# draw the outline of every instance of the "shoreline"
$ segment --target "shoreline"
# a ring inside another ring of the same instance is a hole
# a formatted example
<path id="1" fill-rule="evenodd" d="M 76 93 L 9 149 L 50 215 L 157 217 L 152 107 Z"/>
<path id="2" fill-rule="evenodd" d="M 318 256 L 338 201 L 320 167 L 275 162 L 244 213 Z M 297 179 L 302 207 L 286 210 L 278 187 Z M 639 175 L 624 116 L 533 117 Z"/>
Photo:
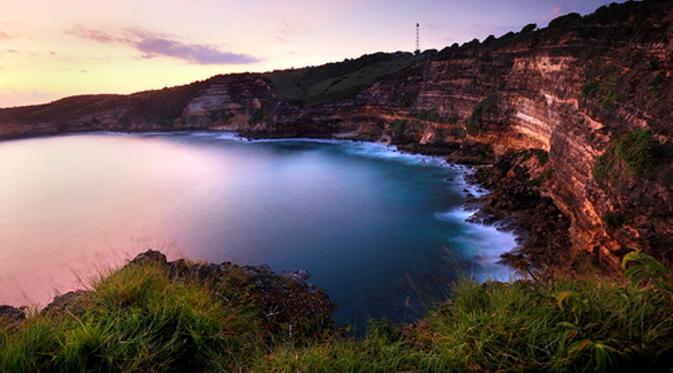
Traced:
<path id="1" fill-rule="evenodd" d="M 527 262 L 526 266 L 538 267 L 552 261 L 556 262 L 552 257 L 542 258 L 538 255 L 532 256 L 526 255 L 527 249 L 531 242 L 544 241 L 546 237 L 539 237 L 531 228 L 531 222 L 524 222 L 520 213 L 501 208 L 493 209 L 493 200 L 496 194 L 501 198 L 509 199 L 504 191 L 511 188 L 511 181 L 505 185 L 493 182 L 493 178 L 505 180 L 505 175 L 495 175 L 491 171 L 496 165 L 489 155 L 477 153 L 465 154 L 464 162 L 460 162 L 462 155 L 461 151 L 449 150 L 439 153 L 435 151 L 423 152 L 423 146 L 409 146 L 393 144 L 374 139 L 335 136 L 319 134 L 315 136 L 308 135 L 296 136 L 273 135 L 267 136 L 226 129 L 182 129 L 174 131 L 156 131 L 152 130 L 138 131 L 80 131 L 30 135 L 0 139 L 0 144 L 4 141 L 17 141 L 28 139 L 61 136 L 95 134 L 122 135 L 164 135 L 177 134 L 232 135 L 230 140 L 245 142 L 299 141 L 380 145 L 387 150 L 405 156 L 420 156 L 440 164 L 444 167 L 462 167 L 465 187 L 462 193 L 466 200 L 462 210 L 474 212 L 466 219 L 466 223 L 492 227 L 498 231 L 511 234 L 515 237 L 516 246 L 507 251 L 502 252 L 497 262 L 511 266 L 515 263 L 520 264 L 522 260 Z M 476 195 L 471 191 L 488 190 L 486 194 Z M 523 175 L 517 175 L 516 183 L 520 184 Z M 531 198 L 537 200 L 544 199 L 539 194 Z"/>
<path id="2" fill-rule="evenodd" d="M 281 141 L 296 141 L 319 142 L 338 144 L 345 144 L 344 151 L 359 157 L 374 157 L 413 165 L 446 168 L 458 173 L 453 175 L 454 181 L 444 180 L 439 181 L 454 192 L 462 197 L 459 204 L 447 210 L 435 209 L 435 220 L 446 221 L 437 215 L 452 214 L 461 215 L 459 221 L 462 230 L 469 235 L 473 235 L 483 228 L 494 230 L 492 232 L 486 231 L 481 240 L 487 244 L 472 246 L 470 240 L 463 241 L 456 247 L 456 254 L 470 261 L 474 261 L 477 272 L 472 274 L 475 280 L 481 282 L 489 280 L 508 281 L 512 279 L 512 268 L 502 261 L 502 255 L 516 249 L 516 246 L 497 246 L 488 243 L 498 243 L 498 237 L 492 239 L 491 234 L 496 230 L 503 231 L 492 225 L 485 225 L 478 222 L 471 222 L 466 218 L 475 212 L 468 207 L 469 196 L 462 189 L 480 189 L 481 187 L 468 182 L 467 174 L 473 172 L 473 167 L 448 163 L 444 157 L 414 153 L 399 149 L 395 145 L 354 139 L 331 139 L 299 138 L 267 139 L 248 139 L 232 131 L 177 131 L 126 132 L 95 131 L 83 133 L 67 133 L 56 136 L 104 135 L 115 136 L 169 136 L 174 135 L 197 136 L 205 136 L 243 142 L 254 141 L 266 142 Z M 505 232 L 513 241 L 518 237 L 512 232 Z M 449 240 L 453 237 L 445 230 L 444 240 Z M 350 144 L 355 144 L 357 148 L 351 149 Z M 74 287 L 63 290 L 74 290 L 80 287 Z M 43 304 L 48 304 L 52 299 L 48 299 Z M 449 241 L 444 241 L 450 247 Z M 15 305 L 23 305 L 21 302 Z"/>

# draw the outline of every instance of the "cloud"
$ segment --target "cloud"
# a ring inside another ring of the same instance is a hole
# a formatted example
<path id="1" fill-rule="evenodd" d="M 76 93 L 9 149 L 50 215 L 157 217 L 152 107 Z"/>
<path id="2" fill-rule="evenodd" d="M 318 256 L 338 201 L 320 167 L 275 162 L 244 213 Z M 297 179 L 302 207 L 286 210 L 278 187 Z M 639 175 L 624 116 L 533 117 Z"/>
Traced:
<path id="1" fill-rule="evenodd" d="M 259 62 L 259 59 L 248 55 L 222 51 L 213 46 L 198 44 L 187 44 L 174 40 L 163 38 L 144 38 L 134 43 L 135 48 L 143 53 L 143 58 L 154 58 L 160 56 L 170 57 L 180 59 L 191 63 L 200 64 L 243 64 Z"/>
<path id="2" fill-rule="evenodd" d="M 66 34 L 80 38 L 94 41 L 106 44 L 120 42 L 125 41 L 113 35 L 102 31 L 91 29 L 86 28 L 80 25 L 77 25 L 72 28 L 65 31 Z"/>
<path id="3" fill-rule="evenodd" d="M 10 35 L 4 32 L 0 31 L 0 40 L 6 39 L 10 39 L 11 37 Z"/>
<path id="4" fill-rule="evenodd" d="M 191 44 L 182 42 L 170 35 L 150 32 L 134 28 L 127 28 L 122 35 L 116 35 L 103 31 L 86 28 L 78 25 L 66 31 L 67 34 L 80 38 L 106 44 L 118 43 L 127 45 L 141 52 L 143 58 L 169 57 L 195 64 L 246 64 L 260 62 L 260 59 L 249 55 L 224 51 L 215 46 L 204 44 Z"/>

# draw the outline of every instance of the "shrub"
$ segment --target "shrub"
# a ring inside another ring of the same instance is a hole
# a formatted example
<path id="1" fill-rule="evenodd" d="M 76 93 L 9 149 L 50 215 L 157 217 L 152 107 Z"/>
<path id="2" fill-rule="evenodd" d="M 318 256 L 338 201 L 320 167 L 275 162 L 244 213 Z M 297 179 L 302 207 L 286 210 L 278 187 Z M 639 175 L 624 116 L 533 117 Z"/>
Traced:
<path id="1" fill-rule="evenodd" d="M 658 163 L 659 144 L 653 137 L 650 129 L 638 129 L 621 137 L 617 142 L 615 146 L 615 153 L 620 160 L 630 168 L 631 172 L 637 175 L 641 175 L 653 169 Z"/>
<path id="2" fill-rule="evenodd" d="M 471 134 L 475 134 L 480 132 L 484 116 L 496 114 L 498 109 L 497 102 L 497 96 L 495 93 L 491 93 L 475 106 L 473 112 L 466 122 L 467 126 L 467 132 Z"/>
<path id="3" fill-rule="evenodd" d="M 596 159 L 596 163 L 594 167 L 593 174 L 595 180 L 599 182 L 603 180 L 611 173 L 613 169 L 612 164 L 610 157 L 612 152 L 611 151 L 607 151 Z"/>
<path id="4" fill-rule="evenodd" d="M 407 130 L 408 125 L 408 121 L 403 119 L 398 119 L 393 122 L 391 126 L 391 134 L 393 138 L 399 138 L 404 136 Z"/>
<path id="5" fill-rule="evenodd" d="M 637 129 L 618 138 L 603 155 L 597 158 L 593 173 L 594 179 L 599 182 L 609 176 L 614 174 L 616 170 L 616 162 L 618 161 L 624 164 L 628 169 L 630 173 L 637 176 L 641 176 L 645 175 L 657 167 L 661 163 L 662 153 L 661 145 L 654 139 L 649 129 Z"/>

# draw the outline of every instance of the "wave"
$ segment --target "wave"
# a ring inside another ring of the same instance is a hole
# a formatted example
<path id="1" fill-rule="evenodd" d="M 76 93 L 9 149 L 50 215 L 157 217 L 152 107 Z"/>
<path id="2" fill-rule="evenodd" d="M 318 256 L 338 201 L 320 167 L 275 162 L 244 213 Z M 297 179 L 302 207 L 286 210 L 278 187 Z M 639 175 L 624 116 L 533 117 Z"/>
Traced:
<path id="1" fill-rule="evenodd" d="M 471 262 L 476 264 L 471 273 L 473 278 L 479 281 L 493 280 L 500 281 L 509 281 L 518 277 L 517 273 L 508 265 L 501 262 L 501 255 L 515 249 L 517 245 L 516 236 L 510 232 L 502 231 L 495 226 L 465 221 L 477 211 L 460 208 L 446 212 L 436 213 L 435 216 L 438 220 L 459 225 L 461 233 L 448 238 L 448 242 L 451 248 L 456 250 Z"/>
<path id="2" fill-rule="evenodd" d="M 448 167 L 449 163 L 441 157 L 410 153 L 400 150 L 396 146 L 373 142 L 342 139 L 297 138 L 250 139 L 239 136 L 237 132 L 192 132 L 189 136 L 200 137 L 212 137 L 219 140 L 240 142 L 245 143 L 304 143 L 327 144 L 337 146 L 346 153 L 355 156 L 370 158 L 403 162 L 412 165 L 423 165 L 443 167 Z"/>
<path id="3" fill-rule="evenodd" d="M 486 225 L 468 220 L 478 211 L 464 206 L 448 211 L 435 213 L 435 219 L 449 223 L 459 225 L 461 229 L 461 234 L 452 236 L 448 239 L 450 246 L 460 252 L 473 263 L 477 263 L 478 268 L 473 268 L 472 276 L 479 281 L 493 280 L 500 281 L 508 281 L 522 277 L 510 266 L 503 263 L 501 258 L 503 254 L 513 251 L 518 245 L 516 235 L 510 232 L 501 230 L 495 225 Z M 450 186 L 456 191 L 463 194 L 467 197 L 481 197 L 491 193 L 488 189 L 480 185 L 468 181 L 468 177 L 475 173 L 475 168 L 463 165 L 449 164 L 449 168 L 456 171 L 457 175 L 451 179 Z"/>

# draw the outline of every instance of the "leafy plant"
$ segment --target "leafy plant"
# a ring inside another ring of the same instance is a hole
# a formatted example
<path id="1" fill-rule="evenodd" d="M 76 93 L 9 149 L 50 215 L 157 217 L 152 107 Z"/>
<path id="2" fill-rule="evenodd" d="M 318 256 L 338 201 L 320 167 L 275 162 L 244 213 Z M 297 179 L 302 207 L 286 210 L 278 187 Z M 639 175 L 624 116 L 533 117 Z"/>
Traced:
<path id="1" fill-rule="evenodd" d="M 624 256 L 622 263 L 622 267 L 625 277 L 635 286 L 650 285 L 657 289 L 662 290 L 673 296 L 673 273 L 653 257 L 640 251 L 633 251 Z"/>

